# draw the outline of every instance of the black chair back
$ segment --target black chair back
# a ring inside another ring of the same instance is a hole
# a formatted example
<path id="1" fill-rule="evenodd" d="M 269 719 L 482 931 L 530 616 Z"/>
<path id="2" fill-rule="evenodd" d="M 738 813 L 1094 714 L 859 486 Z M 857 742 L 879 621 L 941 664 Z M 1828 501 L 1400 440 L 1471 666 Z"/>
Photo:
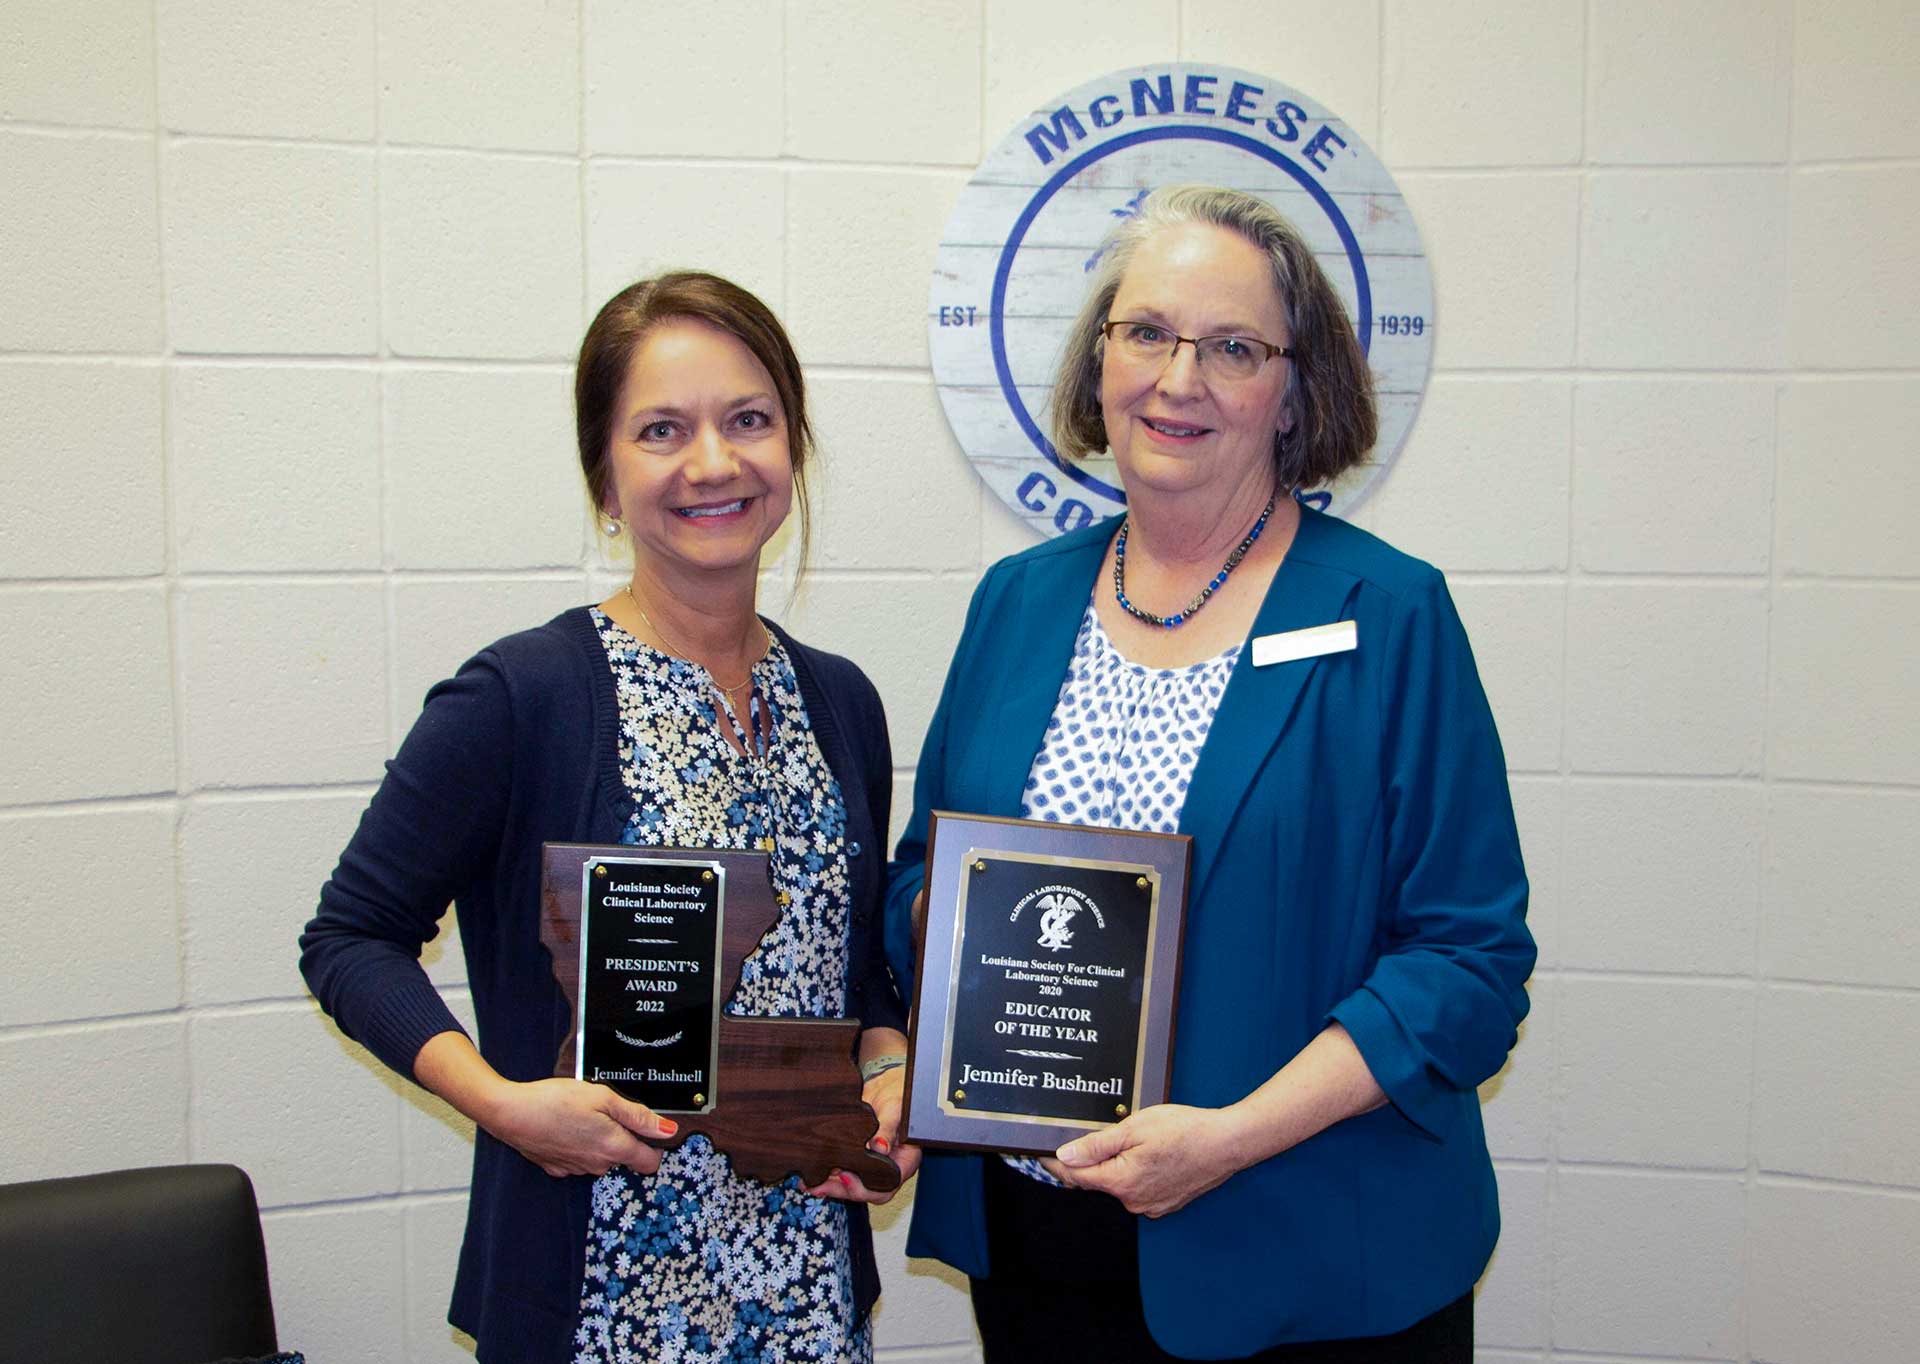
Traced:
<path id="1" fill-rule="evenodd" d="M 209 1361 L 271 1355 L 277 1348 L 265 1251 L 254 1191 L 245 1172 L 227 1165 L 195 1165 L 132 1170 L 0 1186 L 0 1360 L 36 1364 L 205 1364 Z"/>

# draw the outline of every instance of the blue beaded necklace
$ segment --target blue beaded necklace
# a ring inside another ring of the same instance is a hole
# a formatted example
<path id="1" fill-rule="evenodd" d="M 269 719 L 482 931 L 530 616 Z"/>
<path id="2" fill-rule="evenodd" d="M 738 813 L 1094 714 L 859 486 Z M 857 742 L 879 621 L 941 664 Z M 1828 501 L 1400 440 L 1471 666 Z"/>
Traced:
<path id="1" fill-rule="evenodd" d="M 1159 616 L 1136 607 L 1128 598 L 1124 589 L 1124 564 L 1130 519 L 1123 520 L 1115 545 L 1114 588 L 1117 602 L 1122 609 L 1135 618 L 1148 624 L 1167 629 L 1176 628 L 1201 609 L 1210 597 L 1226 580 L 1260 536 L 1276 504 L 1277 494 L 1269 499 L 1264 509 L 1248 534 L 1232 552 L 1216 575 L 1184 608 L 1170 616 Z"/>

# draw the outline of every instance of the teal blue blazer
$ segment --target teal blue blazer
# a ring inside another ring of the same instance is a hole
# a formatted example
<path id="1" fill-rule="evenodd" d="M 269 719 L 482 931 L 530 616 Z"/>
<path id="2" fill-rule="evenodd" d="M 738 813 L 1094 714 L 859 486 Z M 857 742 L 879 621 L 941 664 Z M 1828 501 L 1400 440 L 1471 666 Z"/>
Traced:
<path id="1" fill-rule="evenodd" d="M 1258 1088 L 1333 1020 L 1346 1027 L 1390 1101 L 1236 1175 L 1166 1218 L 1137 1218 L 1142 1296 L 1151 1333 L 1171 1354 L 1200 1359 L 1237 1358 L 1283 1342 L 1393 1333 L 1466 1293 L 1484 1270 L 1499 1232 L 1497 1196 L 1476 1093 L 1513 1046 L 1536 950 L 1523 920 L 1528 893 L 1498 737 L 1459 617 L 1438 571 L 1338 519 L 1303 508 L 1300 529 L 1260 608 L 1251 638 L 1349 619 L 1356 621 L 1356 650 L 1259 667 L 1242 651 L 1193 776 L 1179 827 L 1194 841 L 1172 1084 L 1173 1102 L 1220 1108 Z M 1015 816 L 1114 525 L 1109 521 L 996 563 L 977 588 L 919 761 L 913 811 L 892 863 L 887 924 L 889 958 L 904 980 L 911 974 L 910 904 L 922 884 L 930 809 Z M 907 1253 L 939 1259 L 974 1277 L 988 1274 L 980 1155 L 929 1152 L 918 1181 Z"/>

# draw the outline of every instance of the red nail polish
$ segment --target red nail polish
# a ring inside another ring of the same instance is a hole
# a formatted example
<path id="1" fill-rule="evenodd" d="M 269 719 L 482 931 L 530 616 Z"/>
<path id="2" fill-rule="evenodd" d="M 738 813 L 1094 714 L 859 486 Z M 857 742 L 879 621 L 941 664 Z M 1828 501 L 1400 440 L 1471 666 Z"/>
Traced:
<path id="1" fill-rule="evenodd" d="M 659 1125 L 664 1136 L 673 1136 L 678 1130 L 678 1124 L 674 1120 L 662 1118 L 659 1121 Z"/>
<path id="2" fill-rule="evenodd" d="M 842 1185 L 850 1189 L 853 1183 L 851 1176 L 843 1172 L 837 1172 L 836 1177 Z"/>
<path id="3" fill-rule="evenodd" d="M 881 1137 L 876 1137 L 873 1144 L 876 1150 L 883 1154 L 888 1153 L 890 1149 L 889 1144 L 885 1138 Z"/>

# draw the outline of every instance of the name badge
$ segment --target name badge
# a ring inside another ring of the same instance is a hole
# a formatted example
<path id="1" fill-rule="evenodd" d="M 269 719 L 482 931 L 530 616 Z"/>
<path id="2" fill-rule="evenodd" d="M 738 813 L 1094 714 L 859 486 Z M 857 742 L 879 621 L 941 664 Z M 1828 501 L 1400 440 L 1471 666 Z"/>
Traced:
<path id="1" fill-rule="evenodd" d="M 1355 650 L 1357 646 L 1357 628 L 1354 620 L 1343 620 L 1328 624 L 1261 636 L 1252 641 L 1253 666 L 1260 667 L 1328 654 Z"/>

